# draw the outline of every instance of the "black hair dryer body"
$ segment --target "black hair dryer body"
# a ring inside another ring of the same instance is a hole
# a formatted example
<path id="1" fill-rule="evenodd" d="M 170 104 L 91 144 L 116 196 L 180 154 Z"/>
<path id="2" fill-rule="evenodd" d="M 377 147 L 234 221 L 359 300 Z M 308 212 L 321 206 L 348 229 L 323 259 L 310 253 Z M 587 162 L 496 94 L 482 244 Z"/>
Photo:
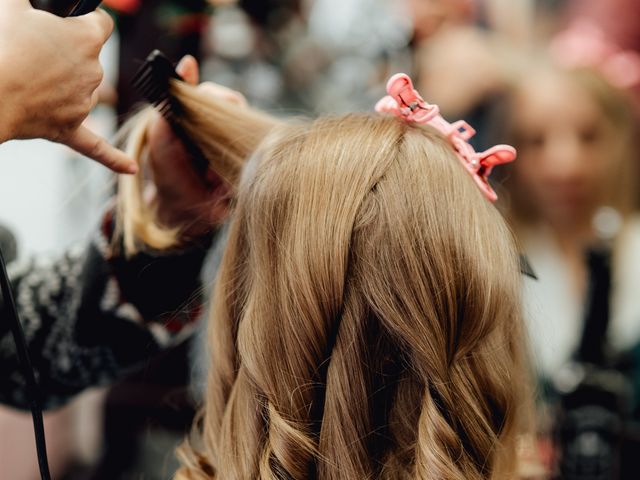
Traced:
<path id="1" fill-rule="evenodd" d="M 84 14 L 95 9 L 101 2 L 97 1 L 90 2 L 79 0 L 29 0 L 34 8 L 52 13 L 61 17 L 69 17 L 74 11 L 74 14 Z M 76 13 L 73 9 L 77 9 Z"/>

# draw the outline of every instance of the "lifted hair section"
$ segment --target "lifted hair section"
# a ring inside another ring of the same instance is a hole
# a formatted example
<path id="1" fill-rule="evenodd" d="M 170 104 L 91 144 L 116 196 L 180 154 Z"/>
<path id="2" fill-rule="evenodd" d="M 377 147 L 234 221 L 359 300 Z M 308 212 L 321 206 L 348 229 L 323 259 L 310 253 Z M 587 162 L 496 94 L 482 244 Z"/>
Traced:
<path id="1" fill-rule="evenodd" d="M 182 81 L 171 80 L 171 94 L 176 97 L 183 107 L 185 114 L 176 119 L 203 153 L 211 168 L 235 190 L 245 161 L 271 129 L 281 122 L 268 114 L 213 97 Z M 147 205 L 144 199 L 144 168 L 148 152 L 146 132 L 153 117 L 150 108 L 131 119 L 124 128 L 128 135 L 126 142 L 126 152 L 140 164 L 140 172 L 134 176 L 122 176 L 119 180 L 117 227 L 123 238 L 126 255 L 131 255 L 140 249 L 142 245 L 161 250 L 168 249 L 179 245 L 180 228 L 168 228 L 160 224 L 155 211 Z"/>

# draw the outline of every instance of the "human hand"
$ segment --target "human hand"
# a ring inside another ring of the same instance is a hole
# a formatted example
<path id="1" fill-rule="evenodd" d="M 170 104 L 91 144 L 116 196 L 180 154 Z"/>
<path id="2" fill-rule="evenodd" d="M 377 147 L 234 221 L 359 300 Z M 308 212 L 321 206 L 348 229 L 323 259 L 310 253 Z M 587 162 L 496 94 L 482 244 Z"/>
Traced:
<path id="1" fill-rule="evenodd" d="M 149 164 L 155 190 L 151 201 L 157 209 L 158 219 L 165 227 L 181 227 L 183 236 L 189 238 L 197 237 L 211 230 L 211 226 L 222 223 L 228 213 L 231 188 L 219 175 L 209 169 L 206 180 L 200 177 L 193 166 L 190 156 L 181 142 L 174 134 L 169 125 L 160 114 L 156 113 L 148 128 Z M 222 86 L 207 82 L 202 84 L 198 88 L 212 96 L 232 102 L 242 108 L 247 102 L 241 94 Z M 198 83 L 198 64 L 193 57 L 186 55 L 178 65 L 177 72 L 189 83 L 194 85 Z"/>
<path id="2" fill-rule="evenodd" d="M 0 119 L 0 142 L 13 139 L 43 138 L 64 144 L 120 173 L 133 173 L 138 169 L 133 161 L 102 138 L 84 127 L 82 123 L 97 102 L 96 88 L 100 85 L 103 74 L 98 58 L 101 49 L 113 30 L 114 23 L 107 13 L 101 10 L 77 18 L 63 18 L 32 8 L 28 0 L 4 0 L 0 13 L 0 97 L 2 101 L 2 111 Z"/>

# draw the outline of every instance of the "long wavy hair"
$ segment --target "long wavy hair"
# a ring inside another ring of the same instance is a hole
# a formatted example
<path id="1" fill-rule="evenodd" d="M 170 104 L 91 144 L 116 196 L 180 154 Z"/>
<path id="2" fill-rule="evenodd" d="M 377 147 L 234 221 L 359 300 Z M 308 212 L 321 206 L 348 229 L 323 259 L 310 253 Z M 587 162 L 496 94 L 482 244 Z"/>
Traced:
<path id="1" fill-rule="evenodd" d="M 192 440 L 181 448 L 182 467 L 175 477 L 180 480 L 221 479 L 436 479 L 459 480 L 514 478 L 517 436 L 527 430 L 529 377 L 520 308 L 520 273 L 513 239 L 499 212 L 483 197 L 455 156 L 448 142 L 432 129 L 408 124 L 393 117 L 376 114 L 352 114 L 304 123 L 276 125 L 276 121 L 261 130 L 266 136 L 239 176 L 226 249 L 215 285 L 208 335 L 210 354 L 208 383 L 202 413 Z M 201 122 L 193 135 L 202 145 L 239 140 L 218 132 L 226 125 L 244 124 L 234 135 L 257 130 L 251 119 L 265 119 L 236 107 L 224 124 Z M 206 150 L 213 169 L 219 168 L 219 149 Z M 193 106 L 200 112 L 218 103 L 204 98 Z M 123 214 L 132 209 L 124 198 Z"/>

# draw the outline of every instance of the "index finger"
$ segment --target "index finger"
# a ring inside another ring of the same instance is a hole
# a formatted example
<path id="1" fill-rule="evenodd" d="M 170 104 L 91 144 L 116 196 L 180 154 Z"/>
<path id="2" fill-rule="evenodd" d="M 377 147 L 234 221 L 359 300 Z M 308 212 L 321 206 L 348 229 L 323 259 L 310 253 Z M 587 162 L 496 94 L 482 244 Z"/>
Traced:
<path id="1" fill-rule="evenodd" d="M 117 173 L 137 173 L 138 169 L 137 164 L 125 154 L 111 145 L 104 139 L 85 127 L 81 125 L 69 138 L 61 142 L 78 152 L 102 164 Z"/>

